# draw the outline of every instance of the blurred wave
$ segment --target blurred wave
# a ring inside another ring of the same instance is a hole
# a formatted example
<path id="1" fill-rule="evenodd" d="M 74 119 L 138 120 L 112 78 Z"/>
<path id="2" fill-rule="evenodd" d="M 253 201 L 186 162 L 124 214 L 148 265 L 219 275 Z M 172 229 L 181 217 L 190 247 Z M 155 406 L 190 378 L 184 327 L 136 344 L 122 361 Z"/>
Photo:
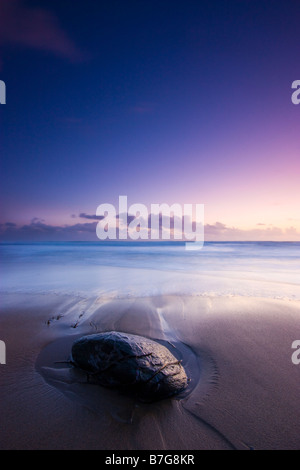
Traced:
<path id="1" fill-rule="evenodd" d="M 110 297 L 143 296 L 180 293 L 190 295 L 235 295 L 258 296 L 274 298 L 286 298 L 300 300 L 300 242 L 207 242 L 202 250 L 198 251 L 185 250 L 184 242 L 148 242 L 144 243 L 122 242 L 95 243 L 81 242 L 58 243 L 0 244 L 0 292 L 40 293 L 49 291 L 87 296 L 96 295 L 105 295 Z"/>

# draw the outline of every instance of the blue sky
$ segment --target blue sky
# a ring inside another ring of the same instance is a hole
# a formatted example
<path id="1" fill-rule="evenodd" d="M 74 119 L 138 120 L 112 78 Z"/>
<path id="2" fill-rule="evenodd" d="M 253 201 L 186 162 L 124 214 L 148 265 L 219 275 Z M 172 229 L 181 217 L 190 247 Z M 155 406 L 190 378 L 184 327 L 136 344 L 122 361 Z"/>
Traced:
<path id="1" fill-rule="evenodd" d="M 277 239 L 299 239 L 300 228 L 299 205 L 300 142 L 299 137 L 300 108 L 291 103 L 291 83 L 300 77 L 299 63 L 300 33 L 300 4 L 293 1 L 158 1 L 154 0 L 66 1 L 1 0 L 0 11 L 1 70 L 0 77 L 7 84 L 7 104 L 1 107 L 1 207 L 2 239 L 24 237 L 23 226 L 32 228 L 32 237 L 36 238 L 36 223 L 45 224 L 54 237 L 71 237 L 68 227 L 87 222 L 79 214 L 94 214 L 98 205 L 106 202 L 117 204 L 119 195 L 126 194 L 131 203 L 205 203 L 207 227 L 212 226 L 216 237 L 261 237 Z M 84 227 L 76 237 L 87 236 Z"/>

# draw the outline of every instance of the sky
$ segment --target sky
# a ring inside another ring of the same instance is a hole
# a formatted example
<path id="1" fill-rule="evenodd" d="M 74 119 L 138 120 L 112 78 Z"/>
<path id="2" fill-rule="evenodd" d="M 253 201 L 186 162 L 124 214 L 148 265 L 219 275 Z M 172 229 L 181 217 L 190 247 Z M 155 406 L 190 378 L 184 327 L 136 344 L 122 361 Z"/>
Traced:
<path id="1" fill-rule="evenodd" d="M 154 203 L 205 204 L 205 238 L 209 240 L 275 240 L 300 241 L 300 106 L 292 104 L 292 82 L 300 79 L 300 1 L 237 0 L 41 0 L 0 0 L 0 79 L 6 83 L 6 105 L 0 105 L 0 150 L 1 154 L 0 183 L 0 241 L 96 240 L 96 208 L 103 203 L 118 204 L 119 195 L 127 195 L 129 203 L 141 203 L 149 207 Z"/>

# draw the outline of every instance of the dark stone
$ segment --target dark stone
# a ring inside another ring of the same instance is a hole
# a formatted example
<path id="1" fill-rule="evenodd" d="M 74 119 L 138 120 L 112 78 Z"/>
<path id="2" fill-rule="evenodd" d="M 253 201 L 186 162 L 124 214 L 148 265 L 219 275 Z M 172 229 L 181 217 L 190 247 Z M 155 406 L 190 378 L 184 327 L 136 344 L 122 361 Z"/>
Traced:
<path id="1" fill-rule="evenodd" d="M 159 400 L 180 393 L 187 385 L 187 377 L 184 369 L 180 363 L 167 348 L 156 342 L 140 336 L 117 332 L 108 332 L 83 337 L 75 341 L 72 347 L 72 363 L 90 374 L 97 383 L 106 387 L 115 388 L 135 394 L 141 401 L 148 402 Z"/>

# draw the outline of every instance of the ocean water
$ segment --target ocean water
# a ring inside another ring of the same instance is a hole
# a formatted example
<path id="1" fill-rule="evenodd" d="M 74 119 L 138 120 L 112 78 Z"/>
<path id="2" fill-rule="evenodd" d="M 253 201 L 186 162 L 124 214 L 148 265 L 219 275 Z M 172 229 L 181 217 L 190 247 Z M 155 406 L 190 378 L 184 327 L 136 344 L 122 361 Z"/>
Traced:
<path id="1" fill-rule="evenodd" d="M 167 294 L 174 294 L 212 296 L 251 296 L 300 300 L 300 243 L 256 242 L 207 242 L 201 251 L 187 251 L 184 244 L 171 242 L 146 243 L 118 242 L 102 243 L 72 242 L 66 243 L 0 244 L 0 292 L 31 293 L 45 293 L 50 292 L 71 294 L 85 297 L 94 296 L 105 296 L 111 298 L 140 297 Z"/>

